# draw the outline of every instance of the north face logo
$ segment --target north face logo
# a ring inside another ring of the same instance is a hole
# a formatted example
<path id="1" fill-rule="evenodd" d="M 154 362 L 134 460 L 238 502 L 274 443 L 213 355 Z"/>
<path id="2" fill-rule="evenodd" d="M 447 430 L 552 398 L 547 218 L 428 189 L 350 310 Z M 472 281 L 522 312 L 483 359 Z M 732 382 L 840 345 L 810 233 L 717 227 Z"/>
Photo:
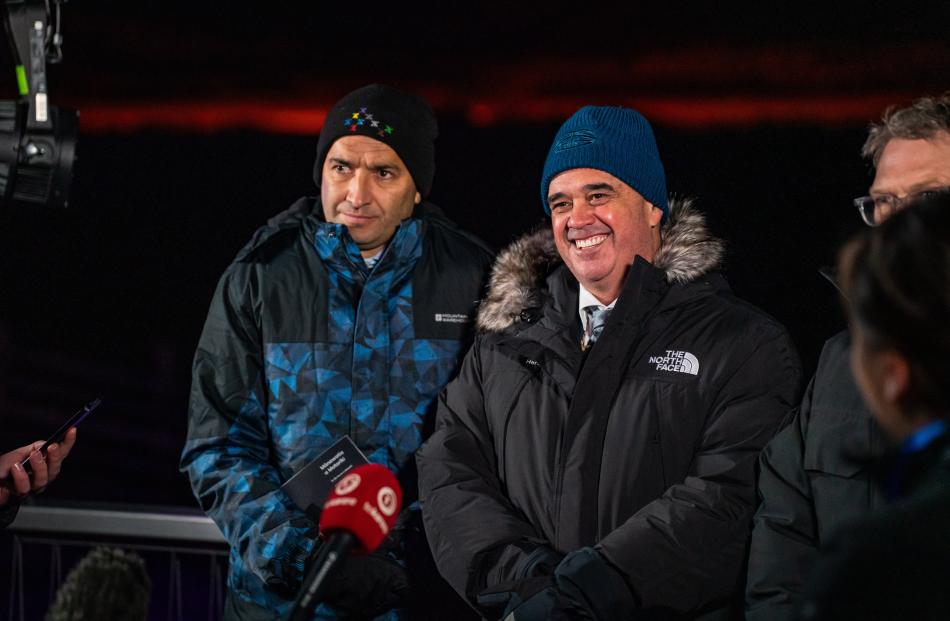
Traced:
<path id="1" fill-rule="evenodd" d="M 656 364 L 656 370 L 669 371 L 698 375 L 699 367 L 699 360 L 691 353 L 682 351 L 666 350 L 665 355 L 659 356 L 651 356 L 649 359 L 649 364 Z"/>
<path id="2" fill-rule="evenodd" d="M 586 145 L 591 144 L 597 139 L 594 132 L 590 130 L 576 130 L 568 133 L 556 143 L 554 148 L 555 152 L 559 152 Z"/>

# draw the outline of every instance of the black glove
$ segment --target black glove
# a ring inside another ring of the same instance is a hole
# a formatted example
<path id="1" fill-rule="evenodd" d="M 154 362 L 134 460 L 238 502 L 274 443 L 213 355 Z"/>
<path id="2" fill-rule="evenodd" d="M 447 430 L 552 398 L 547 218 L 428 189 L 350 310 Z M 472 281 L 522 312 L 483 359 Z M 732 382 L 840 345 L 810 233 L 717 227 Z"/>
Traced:
<path id="1" fill-rule="evenodd" d="M 520 602 L 513 596 L 503 616 L 505 620 L 520 621 L 531 621 L 573 619 L 589 619 L 599 621 L 627 620 L 636 613 L 637 602 L 622 576 L 594 548 L 582 548 L 566 556 L 557 567 L 550 585 L 539 590 L 533 595 Z"/>
<path id="2" fill-rule="evenodd" d="M 526 556 L 519 569 L 518 578 L 525 578 L 547 576 L 553 575 L 557 567 L 564 558 L 563 554 L 546 545 L 539 545 Z"/>
<path id="3" fill-rule="evenodd" d="M 409 598 L 410 586 L 406 570 L 398 563 L 383 554 L 374 553 L 368 555 L 348 557 L 339 568 L 328 588 L 325 601 L 339 611 L 358 618 L 373 618 L 391 609 L 404 606 Z"/>
<path id="4" fill-rule="evenodd" d="M 553 587 L 553 579 L 549 576 L 527 578 L 499 584 L 483 591 L 478 594 L 476 600 L 479 610 L 488 618 L 503 618 L 510 612 L 546 589 Z"/>
<path id="5" fill-rule="evenodd" d="M 487 618 L 498 618 L 554 583 L 551 577 L 564 555 L 547 545 L 527 542 L 515 542 L 507 545 L 513 546 L 525 553 L 518 565 L 513 573 L 514 580 L 498 584 L 478 593 L 476 599 L 477 607 Z"/>

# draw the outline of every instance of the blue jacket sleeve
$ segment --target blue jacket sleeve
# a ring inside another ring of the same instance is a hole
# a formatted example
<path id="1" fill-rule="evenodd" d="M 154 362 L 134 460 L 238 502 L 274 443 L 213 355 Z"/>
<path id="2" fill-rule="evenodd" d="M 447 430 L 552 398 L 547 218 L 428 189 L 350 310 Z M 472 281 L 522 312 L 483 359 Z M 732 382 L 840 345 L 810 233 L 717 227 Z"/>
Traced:
<path id="1" fill-rule="evenodd" d="M 263 374 L 263 352 L 258 305 L 253 294 L 256 287 L 253 266 L 238 261 L 224 274 L 215 293 L 195 356 L 189 406 L 188 434 L 181 460 L 181 469 L 188 475 L 193 491 L 201 506 L 220 528 L 231 546 L 231 564 L 239 563 L 240 585 L 235 585 L 253 598 L 255 590 L 268 586 L 279 593 L 291 595 L 302 580 L 305 561 L 313 547 L 318 528 L 280 488 L 281 480 L 273 461 L 267 413 L 268 396 Z"/>

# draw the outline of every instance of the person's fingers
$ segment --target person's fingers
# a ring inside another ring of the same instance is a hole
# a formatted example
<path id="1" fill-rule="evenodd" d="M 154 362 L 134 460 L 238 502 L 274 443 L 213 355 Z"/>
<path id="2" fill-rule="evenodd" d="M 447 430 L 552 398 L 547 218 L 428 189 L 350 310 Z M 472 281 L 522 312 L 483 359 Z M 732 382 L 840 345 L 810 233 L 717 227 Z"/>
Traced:
<path id="1" fill-rule="evenodd" d="M 60 471 L 63 458 L 61 445 L 54 443 L 47 448 L 46 456 L 47 472 L 47 485 L 56 479 Z"/>
<path id="2" fill-rule="evenodd" d="M 0 485 L 0 507 L 4 506 L 10 502 L 13 496 L 13 492 L 5 485 Z"/>
<path id="3" fill-rule="evenodd" d="M 42 451 L 36 450 L 31 453 L 30 460 L 30 464 L 33 472 L 32 481 L 32 486 L 34 491 L 41 491 L 48 483 L 48 467 Z"/>
<path id="4" fill-rule="evenodd" d="M 30 444 L 13 450 L 0 456 L 0 479 L 5 479 L 11 474 L 13 464 L 24 460 L 29 457 L 34 445 Z"/>
<path id="5" fill-rule="evenodd" d="M 60 445 L 61 459 L 65 459 L 72 449 L 76 441 L 78 432 L 76 427 L 71 427 L 65 435 Z"/>
<path id="6" fill-rule="evenodd" d="M 29 476 L 19 462 L 16 462 L 11 469 L 11 477 L 13 484 L 13 492 L 18 495 L 23 496 L 27 494 L 31 491 L 31 482 Z"/>

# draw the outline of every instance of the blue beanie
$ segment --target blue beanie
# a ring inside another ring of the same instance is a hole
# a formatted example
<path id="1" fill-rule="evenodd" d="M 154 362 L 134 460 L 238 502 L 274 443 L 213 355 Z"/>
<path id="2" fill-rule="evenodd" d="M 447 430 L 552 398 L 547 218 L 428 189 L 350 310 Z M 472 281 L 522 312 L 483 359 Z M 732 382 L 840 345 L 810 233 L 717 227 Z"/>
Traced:
<path id="1" fill-rule="evenodd" d="M 550 181 L 561 172 L 577 168 L 591 168 L 604 171 L 618 178 L 642 195 L 648 201 L 663 211 L 663 223 L 667 220 L 669 213 L 665 175 L 652 129 L 646 118 L 636 111 L 629 108 L 584 106 L 561 126 L 545 161 L 541 185 L 542 204 L 546 213 L 551 214 L 547 200 Z"/>

